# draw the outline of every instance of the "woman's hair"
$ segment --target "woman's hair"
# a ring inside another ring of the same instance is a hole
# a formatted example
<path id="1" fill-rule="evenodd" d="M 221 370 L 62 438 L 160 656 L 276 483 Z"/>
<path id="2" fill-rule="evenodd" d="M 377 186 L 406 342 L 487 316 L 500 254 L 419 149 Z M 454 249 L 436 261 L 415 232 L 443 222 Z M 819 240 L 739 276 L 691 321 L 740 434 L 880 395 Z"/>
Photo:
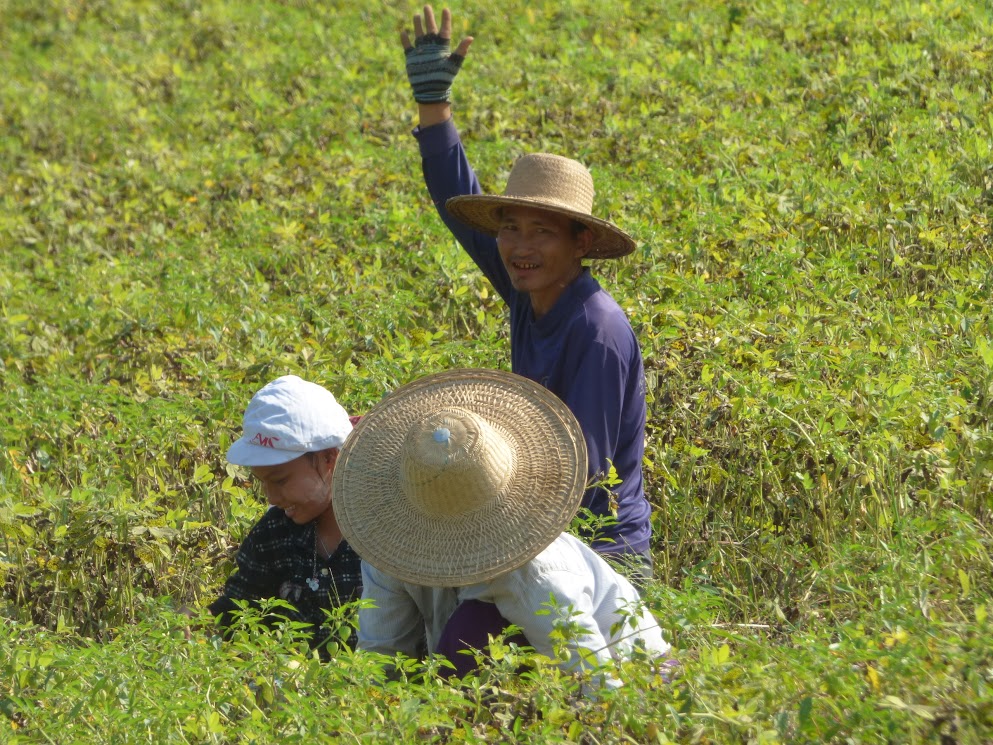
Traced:
<path id="1" fill-rule="evenodd" d="M 323 453 L 329 451 L 337 451 L 339 448 L 328 448 L 323 450 L 317 451 L 310 451 L 305 453 L 312 466 L 319 471 L 318 464 L 318 457 Z"/>

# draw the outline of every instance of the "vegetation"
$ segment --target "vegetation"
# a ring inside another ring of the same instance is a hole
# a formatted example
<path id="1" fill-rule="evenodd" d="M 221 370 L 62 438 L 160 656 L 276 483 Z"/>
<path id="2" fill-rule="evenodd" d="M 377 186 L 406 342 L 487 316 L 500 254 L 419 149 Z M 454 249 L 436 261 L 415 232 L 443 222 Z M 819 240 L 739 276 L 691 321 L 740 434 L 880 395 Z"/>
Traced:
<path id="1" fill-rule="evenodd" d="M 462 688 L 428 675 L 384 684 L 376 659 L 343 649 L 332 665 L 309 658 L 292 627 L 277 635 L 241 634 L 227 645 L 186 627 L 175 608 L 208 604 L 230 569 L 235 546 L 264 508 L 245 476 L 222 459 L 250 395 L 265 382 L 289 371 L 328 385 L 351 412 L 361 413 L 393 387 L 427 372 L 458 366 L 510 366 L 502 305 L 439 223 L 422 186 L 397 33 L 417 8 L 403 3 L 300 0 L 0 0 L 0 583 L 0 742 L 492 741 L 563 742 L 986 742 L 993 731 L 993 434 L 993 233 L 993 18 L 981 0 L 798 3 L 783 0 L 527 3 L 517 0 L 454 2 L 457 32 L 477 37 L 456 88 L 456 116 L 484 185 L 498 190 L 517 154 L 543 149 L 578 156 L 594 168 L 598 207 L 639 239 L 636 255 L 594 270 L 629 314 L 644 349 L 651 398 L 646 472 L 655 512 L 657 580 L 646 595 L 684 665 L 670 686 L 636 663 L 624 673 L 630 684 L 597 700 L 581 696 L 580 683 L 544 669 L 518 678 L 514 651 Z M 354 615 L 332 619 L 347 637 Z"/>

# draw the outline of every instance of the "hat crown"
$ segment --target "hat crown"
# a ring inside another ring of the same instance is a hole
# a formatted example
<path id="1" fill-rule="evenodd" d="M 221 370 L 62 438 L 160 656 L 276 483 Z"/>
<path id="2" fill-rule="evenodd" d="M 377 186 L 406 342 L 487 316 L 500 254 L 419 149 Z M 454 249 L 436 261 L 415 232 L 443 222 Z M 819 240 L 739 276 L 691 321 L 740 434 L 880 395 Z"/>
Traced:
<path id="1" fill-rule="evenodd" d="M 504 196 L 534 200 L 588 215 L 592 213 L 595 192 L 592 177 L 587 168 L 577 161 L 561 156 L 545 153 L 536 153 L 523 156 L 515 162 L 507 181 Z"/>
<path id="2" fill-rule="evenodd" d="M 408 383 L 386 396 L 363 416 L 341 450 L 333 473 L 334 511 L 344 537 L 364 561 L 398 580 L 424 586 L 454 587 L 483 582 L 518 567 L 547 547 L 568 525 L 580 503 L 587 474 L 587 452 L 581 428 L 566 404 L 535 382 L 509 372 L 475 369 L 442 371 Z"/>
<path id="3" fill-rule="evenodd" d="M 466 515 L 504 496 L 515 472 L 515 455 L 506 438 L 475 413 L 459 408 L 446 408 L 428 416 L 412 426 L 404 442 L 402 451 L 403 489 L 411 505 L 420 512 L 432 518 L 456 517 Z"/>

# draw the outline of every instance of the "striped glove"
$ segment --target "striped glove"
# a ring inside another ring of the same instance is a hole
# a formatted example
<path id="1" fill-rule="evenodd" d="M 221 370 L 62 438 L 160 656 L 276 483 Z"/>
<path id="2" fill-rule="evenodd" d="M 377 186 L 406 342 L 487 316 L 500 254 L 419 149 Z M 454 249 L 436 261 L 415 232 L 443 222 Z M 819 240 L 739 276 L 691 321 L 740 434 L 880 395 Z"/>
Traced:
<path id="1" fill-rule="evenodd" d="M 452 82 L 458 73 L 465 58 L 461 55 L 455 53 L 449 54 L 450 40 L 442 37 L 436 33 L 428 33 L 416 38 L 414 46 L 405 49 L 407 75 L 414 94 L 415 101 L 419 103 L 442 103 L 450 100 Z"/>

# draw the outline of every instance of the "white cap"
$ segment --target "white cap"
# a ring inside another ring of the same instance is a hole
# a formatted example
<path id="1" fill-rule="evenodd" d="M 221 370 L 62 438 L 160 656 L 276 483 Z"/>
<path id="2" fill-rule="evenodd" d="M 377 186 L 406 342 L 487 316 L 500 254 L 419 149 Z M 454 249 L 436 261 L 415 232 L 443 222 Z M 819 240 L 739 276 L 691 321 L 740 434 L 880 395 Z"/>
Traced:
<path id="1" fill-rule="evenodd" d="M 305 381 L 294 375 L 287 375 L 270 382 L 253 396 L 244 414 L 242 437 L 231 445 L 226 456 L 229 462 L 247 467 L 279 465 L 291 461 L 305 453 L 340 447 L 351 430 L 352 425 L 346 412 L 329 391 L 317 384 Z"/>

